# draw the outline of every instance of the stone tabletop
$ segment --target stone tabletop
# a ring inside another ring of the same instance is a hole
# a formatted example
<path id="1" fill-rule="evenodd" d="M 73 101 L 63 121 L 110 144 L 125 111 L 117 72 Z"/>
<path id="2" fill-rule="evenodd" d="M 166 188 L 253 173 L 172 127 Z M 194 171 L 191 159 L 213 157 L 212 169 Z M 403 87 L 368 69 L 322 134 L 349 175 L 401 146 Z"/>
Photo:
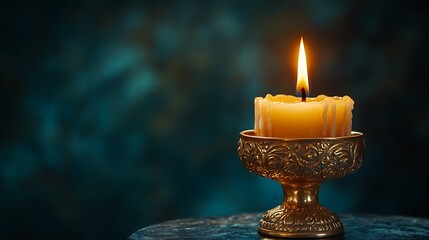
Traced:
<path id="1" fill-rule="evenodd" d="M 174 239 L 214 239 L 218 240 L 227 239 L 262 239 L 267 240 L 276 238 L 259 235 L 257 231 L 257 225 L 262 213 L 254 213 L 248 214 L 244 213 L 242 214 L 232 215 L 223 217 L 203 218 L 194 218 L 173 220 L 143 228 L 130 235 L 129 240 Z M 418 239 L 420 240 L 429 239 L 429 219 L 399 216 L 386 216 L 363 214 L 339 214 L 345 229 L 345 234 L 330 238 L 323 238 L 324 240 L 329 239 L 335 239 L 358 240 L 362 239 L 395 240 Z"/>

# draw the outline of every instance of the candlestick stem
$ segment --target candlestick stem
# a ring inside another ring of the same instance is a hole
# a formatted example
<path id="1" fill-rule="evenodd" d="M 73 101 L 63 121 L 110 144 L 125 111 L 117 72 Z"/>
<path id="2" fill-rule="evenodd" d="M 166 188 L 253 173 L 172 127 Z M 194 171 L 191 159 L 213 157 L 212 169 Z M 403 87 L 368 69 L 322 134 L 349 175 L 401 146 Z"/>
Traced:
<path id="1" fill-rule="evenodd" d="M 339 234 L 343 232 L 343 227 L 341 221 L 335 213 L 320 205 L 318 201 L 318 194 L 320 183 L 298 183 L 296 184 L 282 183 L 284 198 L 282 204 L 273 209 L 267 211 L 262 218 L 259 225 L 259 230 L 262 234 L 273 235 L 284 237 L 302 238 L 315 237 L 325 237 Z"/>
<path id="2" fill-rule="evenodd" d="M 308 206 L 318 204 L 318 193 L 320 185 L 318 184 L 302 184 L 300 185 L 283 183 L 282 186 L 284 198 L 282 205 L 287 205 L 299 207 Z"/>

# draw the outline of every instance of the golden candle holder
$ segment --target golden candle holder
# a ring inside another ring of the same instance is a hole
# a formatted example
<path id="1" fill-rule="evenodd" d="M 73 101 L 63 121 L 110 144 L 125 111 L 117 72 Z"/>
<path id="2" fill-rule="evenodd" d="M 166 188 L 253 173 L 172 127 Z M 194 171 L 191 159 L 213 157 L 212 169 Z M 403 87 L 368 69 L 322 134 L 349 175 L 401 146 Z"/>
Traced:
<path id="1" fill-rule="evenodd" d="M 292 139 L 256 136 L 253 130 L 247 130 L 240 133 L 238 152 L 241 161 L 245 168 L 254 173 L 277 181 L 282 185 L 284 196 L 282 204 L 266 212 L 260 221 L 258 230 L 262 234 L 277 237 L 300 238 L 314 238 L 334 236 L 343 233 L 343 226 L 338 216 L 330 210 L 320 205 L 318 201 L 318 191 L 321 184 L 328 179 L 343 177 L 354 172 L 360 168 L 363 159 L 365 146 L 362 133 L 353 131 L 351 135 L 342 137 L 310 138 Z"/>

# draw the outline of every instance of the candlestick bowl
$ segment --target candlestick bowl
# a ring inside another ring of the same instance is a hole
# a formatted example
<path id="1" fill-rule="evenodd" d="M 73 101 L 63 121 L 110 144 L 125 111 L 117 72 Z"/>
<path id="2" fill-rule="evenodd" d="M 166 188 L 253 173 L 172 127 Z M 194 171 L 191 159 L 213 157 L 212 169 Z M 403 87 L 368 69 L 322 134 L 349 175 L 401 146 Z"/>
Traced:
<path id="1" fill-rule="evenodd" d="M 278 181 L 282 186 L 284 197 L 282 204 L 266 212 L 260 221 L 258 229 L 261 234 L 277 237 L 298 238 L 314 238 L 334 236 L 343 233 L 344 229 L 339 217 L 333 212 L 319 204 L 318 199 L 318 191 L 322 183 L 329 179 L 344 177 L 359 169 L 363 161 L 365 145 L 362 133 L 353 131 L 349 136 L 340 137 L 310 138 L 292 139 L 256 136 L 253 130 L 247 130 L 240 133 L 240 138 L 238 144 L 238 154 L 244 167 L 255 174 Z"/>

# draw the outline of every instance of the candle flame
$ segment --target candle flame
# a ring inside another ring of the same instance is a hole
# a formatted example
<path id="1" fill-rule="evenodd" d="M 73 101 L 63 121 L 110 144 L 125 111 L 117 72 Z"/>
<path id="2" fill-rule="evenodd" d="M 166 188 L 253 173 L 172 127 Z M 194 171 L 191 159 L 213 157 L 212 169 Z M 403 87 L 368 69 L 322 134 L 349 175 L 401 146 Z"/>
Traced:
<path id="1" fill-rule="evenodd" d="M 304 88 L 304 90 L 307 96 L 309 96 L 309 85 L 308 81 L 307 64 L 305 51 L 304 44 L 302 36 L 301 38 L 300 47 L 298 61 L 298 69 L 297 80 L 296 91 L 298 96 L 302 96 L 302 88 Z"/>

